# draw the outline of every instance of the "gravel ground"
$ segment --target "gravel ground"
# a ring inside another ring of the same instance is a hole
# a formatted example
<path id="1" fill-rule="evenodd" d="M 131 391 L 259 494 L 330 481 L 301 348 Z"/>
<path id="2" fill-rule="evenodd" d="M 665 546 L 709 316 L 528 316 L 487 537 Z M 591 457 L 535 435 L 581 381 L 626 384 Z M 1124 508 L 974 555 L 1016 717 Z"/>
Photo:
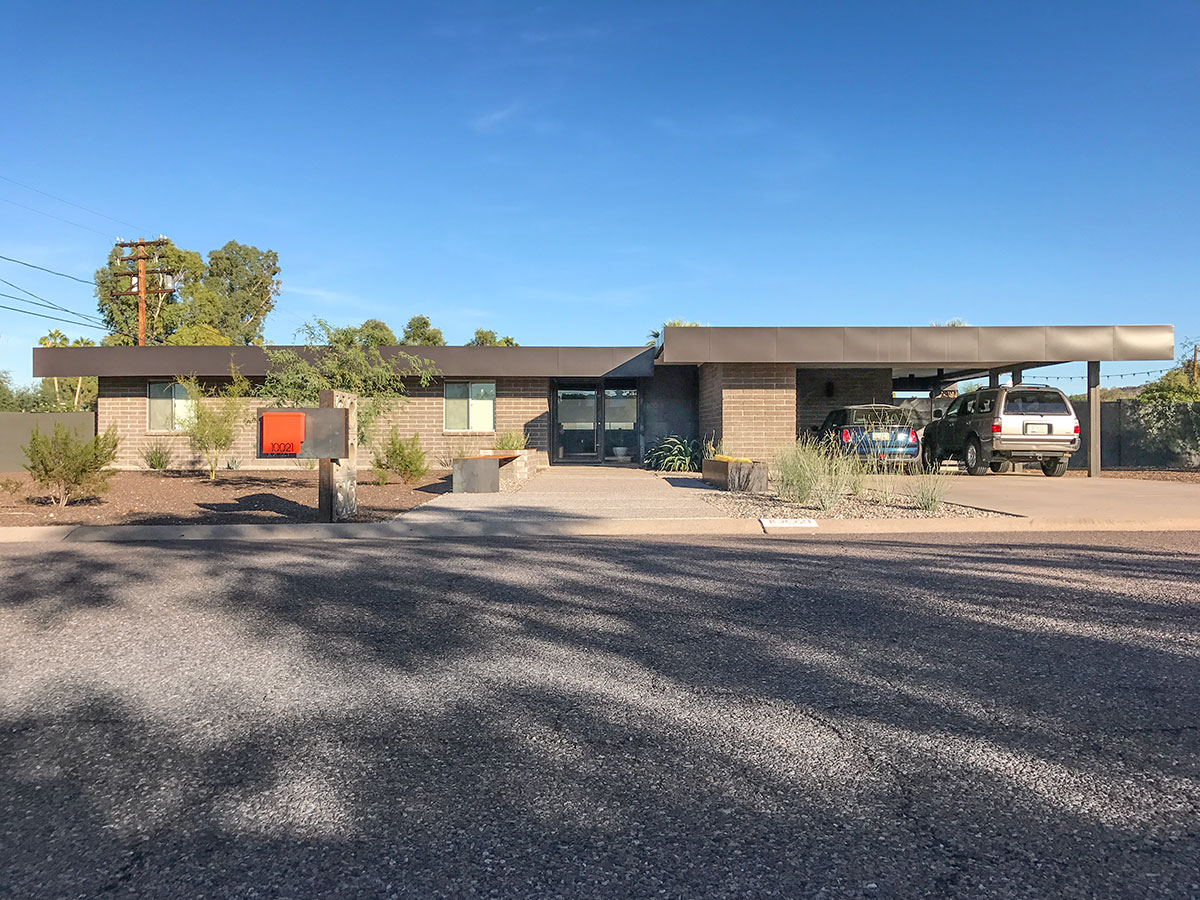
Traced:
<path id="1" fill-rule="evenodd" d="M 0 489 L 0 525 L 103 524 L 193 524 L 314 522 L 318 516 L 318 472 L 297 469 L 295 473 L 220 471 L 215 482 L 197 473 L 119 472 L 110 480 L 110 489 L 99 496 L 72 502 L 64 509 L 49 503 L 44 491 L 25 474 L 2 476 L 19 484 L 17 490 Z M 450 490 L 448 472 L 436 471 L 410 486 L 402 483 L 375 484 L 369 471 L 359 472 L 358 497 L 359 513 L 354 522 L 384 521 Z"/>
<path id="2" fill-rule="evenodd" d="M 1190 898 L 1200 895 L 1200 735 L 1195 718 L 1200 675 L 1199 556 L 1194 535 L 1150 534 L 901 540 L 616 540 L 319 544 L 6 545 L 0 555 L 0 895 L 8 900 L 87 897 L 538 898 Z"/>
<path id="3" fill-rule="evenodd" d="M 721 510 L 723 514 L 737 518 L 795 518 L 799 517 L 823 519 L 964 518 L 985 518 L 1008 517 L 1003 513 L 943 502 L 938 510 L 933 512 L 922 509 L 909 497 L 897 494 L 887 504 L 869 492 L 861 497 L 846 497 L 831 511 L 822 511 L 815 503 L 799 504 L 786 501 L 773 494 L 739 493 L 722 491 L 702 494 L 704 500 Z"/>
<path id="4" fill-rule="evenodd" d="M 1200 470 L 1163 470 L 1141 469 L 1116 469 L 1104 468 L 1102 477 L 1129 479 L 1167 481 L 1186 483 L 1200 483 Z M 1086 469 L 1081 470 L 1069 469 L 1067 473 L 1067 477 L 1087 477 Z"/>

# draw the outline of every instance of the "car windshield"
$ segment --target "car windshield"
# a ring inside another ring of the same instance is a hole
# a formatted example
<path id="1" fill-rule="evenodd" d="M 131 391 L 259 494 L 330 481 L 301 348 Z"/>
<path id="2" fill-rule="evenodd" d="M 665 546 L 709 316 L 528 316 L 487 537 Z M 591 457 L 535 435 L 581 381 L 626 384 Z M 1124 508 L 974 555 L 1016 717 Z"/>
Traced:
<path id="1" fill-rule="evenodd" d="M 908 426 L 912 423 L 907 411 L 899 408 L 881 408 L 877 409 L 851 409 L 851 424 L 873 426 Z"/>
<path id="2" fill-rule="evenodd" d="M 1007 395 L 1005 402 L 1005 413 L 1014 415 L 1029 414 L 1060 415 L 1067 415 L 1069 411 L 1065 400 L 1061 394 L 1053 391 L 1010 391 Z"/>

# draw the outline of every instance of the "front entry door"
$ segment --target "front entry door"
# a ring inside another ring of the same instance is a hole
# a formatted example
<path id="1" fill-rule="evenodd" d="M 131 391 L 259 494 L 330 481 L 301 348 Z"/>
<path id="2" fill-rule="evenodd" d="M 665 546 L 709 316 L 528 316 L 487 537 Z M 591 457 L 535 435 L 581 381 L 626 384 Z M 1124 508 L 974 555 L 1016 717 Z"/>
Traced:
<path id="1" fill-rule="evenodd" d="M 597 461 L 599 457 L 599 443 L 598 438 L 599 426 L 597 390 L 589 388 L 561 387 L 556 389 L 555 442 L 556 459 L 563 461 Z"/>

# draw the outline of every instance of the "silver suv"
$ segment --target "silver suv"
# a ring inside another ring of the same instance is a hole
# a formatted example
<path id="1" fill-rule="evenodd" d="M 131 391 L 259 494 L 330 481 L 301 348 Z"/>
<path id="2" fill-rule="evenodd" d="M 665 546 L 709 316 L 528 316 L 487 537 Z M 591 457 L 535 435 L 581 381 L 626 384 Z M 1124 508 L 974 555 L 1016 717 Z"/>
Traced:
<path id="1" fill-rule="evenodd" d="M 923 439 L 923 456 L 926 467 L 935 468 L 945 459 L 960 459 L 970 475 L 983 475 L 990 471 L 1001 473 L 1010 470 L 1013 461 L 1038 461 L 1046 476 L 1057 477 L 1065 473 L 1070 455 L 1080 448 L 1079 422 L 1067 397 L 1057 388 L 1042 385 L 1020 384 L 1011 386 L 975 391 L 956 398 L 942 415 L 935 409 L 934 420 L 926 427 Z"/>

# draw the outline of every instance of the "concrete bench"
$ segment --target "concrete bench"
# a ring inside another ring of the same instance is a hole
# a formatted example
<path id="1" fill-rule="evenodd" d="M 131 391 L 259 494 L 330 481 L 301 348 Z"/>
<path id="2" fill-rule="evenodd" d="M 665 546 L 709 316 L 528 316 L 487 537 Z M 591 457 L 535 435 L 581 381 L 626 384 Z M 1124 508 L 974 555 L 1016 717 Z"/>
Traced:
<path id="1" fill-rule="evenodd" d="M 516 453 L 498 453 L 457 458 L 453 461 L 452 476 L 452 492 L 479 493 L 500 492 L 500 466 L 510 463 L 522 455 Z"/>

